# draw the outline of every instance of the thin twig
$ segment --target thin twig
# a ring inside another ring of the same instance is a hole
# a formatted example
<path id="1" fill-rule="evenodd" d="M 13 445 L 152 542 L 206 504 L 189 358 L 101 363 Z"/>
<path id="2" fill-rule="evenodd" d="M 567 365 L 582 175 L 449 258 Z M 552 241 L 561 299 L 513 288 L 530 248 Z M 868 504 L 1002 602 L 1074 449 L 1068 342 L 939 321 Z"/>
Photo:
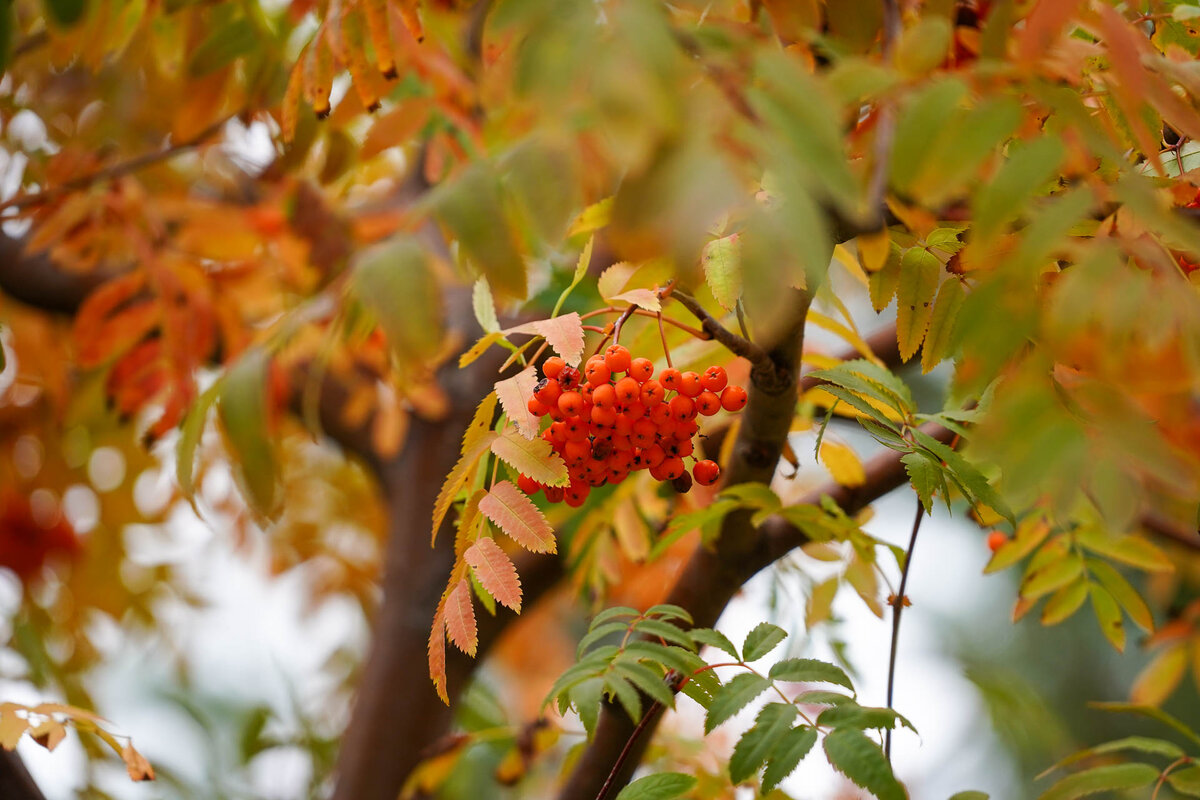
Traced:
<path id="1" fill-rule="evenodd" d="M 876 227 L 883 227 L 882 221 L 892 145 L 895 131 L 895 108 L 892 102 L 885 97 L 877 106 L 877 118 L 874 142 L 874 158 L 868 190 L 867 206 L 869 213 L 880 215 L 880 224 Z M 901 18 L 898 0 L 883 0 L 883 24 L 882 57 L 885 63 L 890 60 L 894 45 L 901 32 Z"/>
<path id="2" fill-rule="evenodd" d="M 669 324 L 700 340 L 709 340 L 713 337 L 708 333 L 668 316 L 662 315 L 663 323 Z M 581 320 L 587 319 L 604 314 L 613 313 L 625 313 L 629 310 L 611 306 L 601 309 L 597 309 L 580 315 Z M 653 318 L 660 315 L 656 312 L 635 306 L 633 313 L 635 315 Z"/>
<path id="3" fill-rule="evenodd" d="M 672 296 L 686 308 L 701 322 L 701 329 L 736 355 L 744 357 L 756 364 L 769 363 L 769 356 L 762 348 L 725 328 L 702 307 L 695 299 L 684 293 L 677 291 Z"/>
<path id="4" fill-rule="evenodd" d="M 608 776 L 596 796 L 596 800 L 605 800 L 611 790 L 619 772 L 637 742 L 652 720 L 662 708 L 661 702 L 655 701 L 647 710 L 627 740 L 625 745 L 615 762 Z"/>
<path id="5" fill-rule="evenodd" d="M 96 171 L 72 179 L 34 194 L 15 197 L 0 204 L 0 211 L 11 209 L 22 209 L 48 202 L 64 194 L 87 188 L 96 183 L 122 177 L 162 161 L 169 159 L 182 152 L 198 146 L 218 133 L 234 115 L 231 115 L 215 122 L 191 138 L 178 142 L 158 151 L 150 152 Z"/>
<path id="6" fill-rule="evenodd" d="M 663 322 L 663 316 L 661 312 L 656 315 L 657 317 L 658 327 L 659 331 L 665 358 L 668 368 L 674 368 L 670 354 L 664 327 Z"/>
<path id="7" fill-rule="evenodd" d="M 898 647 L 898 640 L 902 610 L 904 606 L 906 586 L 919 529 L 924 516 L 924 510 L 920 499 L 918 496 L 916 514 L 902 570 L 899 590 L 893 601 L 893 623 L 888 671 L 886 705 L 888 709 L 893 709 L 893 701 L 894 681 Z M 891 734 L 893 729 L 889 728 L 885 732 L 885 754 L 890 763 Z"/>

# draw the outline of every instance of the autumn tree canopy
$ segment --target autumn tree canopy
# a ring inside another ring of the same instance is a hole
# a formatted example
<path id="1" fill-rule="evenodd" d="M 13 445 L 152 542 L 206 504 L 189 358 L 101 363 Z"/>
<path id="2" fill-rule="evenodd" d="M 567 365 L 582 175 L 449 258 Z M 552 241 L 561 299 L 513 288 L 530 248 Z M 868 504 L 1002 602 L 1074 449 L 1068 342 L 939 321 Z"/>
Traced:
<path id="1" fill-rule="evenodd" d="M 112 654 L 100 630 L 172 642 L 171 604 L 196 605 L 182 561 L 146 558 L 142 531 L 170 540 L 185 518 L 246 555 L 263 550 L 272 576 L 303 569 L 309 603 L 350 599 L 372 630 L 368 653 L 330 662 L 331 687 L 295 735 L 274 734 L 269 713 L 226 711 L 206 735 L 241 742 L 239 769 L 274 747 L 300 748 L 313 796 L 366 800 L 402 797 L 732 798 L 739 784 L 776 799 L 807 794 L 787 778 L 802 761 L 826 760 L 852 795 L 901 800 L 914 792 L 891 744 L 914 726 L 891 694 L 915 587 L 907 571 L 928 515 L 970 522 L 958 530 L 994 551 L 984 572 L 1011 575 L 1012 623 L 1065 652 L 1080 646 L 1079 619 L 1131 668 L 1118 692 L 1073 699 L 1154 723 L 1076 736 L 1025 755 L 1030 776 L 1065 760 L 1023 796 L 1200 797 L 1200 726 L 1161 709 L 1191 709 L 1200 680 L 1200 178 L 1200 6 L 1189 0 L 461 0 L 303 0 L 264 2 L 9 0 L 0 3 L 0 221 L 0 319 L 6 363 L 0 375 L 0 564 L 19 597 L 9 610 L 3 677 L 35 687 L 44 704 L 0 701 L 0 795 L 24 800 L 43 796 L 12 749 L 24 738 L 48 748 L 78 734 L 93 765 L 122 763 L 135 782 L 155 770 L 91 693 L 91 678 Z M 838 625 L 833 600 L 850 596 L 889 624 L 891 664 L 858 664 L 812 644 Z M 754 576 L 787 562 L 794 592 L 744 638 L 722 632 L 721 612 Z M 1029 686 L 994 701 L 997 736 L 1039 742 Z M 874 503 L 895 490 L 911 499 L 895 543 L 866 528 Z M 169 771 L 158 778 L 168 796 L 214 796 Z M 886 700 L 855 691 L 866 670 L 888 676 Z"/>

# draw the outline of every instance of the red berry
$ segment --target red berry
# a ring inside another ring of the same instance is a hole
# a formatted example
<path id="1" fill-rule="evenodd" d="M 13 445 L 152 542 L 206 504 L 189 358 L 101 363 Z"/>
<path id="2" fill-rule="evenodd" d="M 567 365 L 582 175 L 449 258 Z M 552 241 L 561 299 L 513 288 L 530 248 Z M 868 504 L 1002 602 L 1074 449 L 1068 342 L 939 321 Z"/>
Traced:
<path id="1" fill-rule="evenodd" d="M 527 408 L 529 412 L 535 416 L 540 417 L 546 415 L 550 409 L 535 396 L 529 399 L 527 403 Z"/>
<path id="2" fill-rule="evenodd" d="M 719 366 L 710 366 L 704 373 L 701 379 L 703 388 L 715 393 L 719 393 L 724 389 L 728 382 L 727 374 L 725 369 Z"/>
<path id="3" fill-rule="evenodd" d="M 642 387 L 634 378 L 626 376 L 615 383 L 615 393 L 617 400 L 621 405 L 626 406 L 638 402 Z"/>
<path id="4" fill-rule="evenodd" d="M 602 407 L 597 405 L 591 409 L 590 419 L 594 424 L 602 426 L 611 426 L 616 423 L 619 415 L 617 411 L 611 407 Z"/>
<path id="5" fill-rule="evenodd" d="M 615 344 L 608 347 L 605 352 L 604 359 L 606 365 L 611 373 L 625 372 L 630 368 L 632 358 L 628 349 L 618 344 Z"/>
<path id="6" fill-rule="evenodd" d="M 987 541 L 987 545 L 992 552 L 996 552 L 1001 547 L 1009 541 L 1009 537 L 1004 532 L 997 530 L 993 530 L 988 534 Z"/>
<path id="7" fill-rule="evenodd" d="M 696 408 L 695 403 L 691 398 L 681 395 L 677 395 L 671 399 L 669 405 L 671 418 L 678 422 L 685 422 L 694 418 L 696 414 Z"/>
<path id="8" fill-rule="evenodd" d="M 709 460 L 703 460 L 697 462 L 693 468 L 693 475 L 697 483 L 704 486 L 709 486 L 716 482 L 720 475 L 720 470 L 719 466 L 715 461 Z"/>
<path id="9" fill-rule="evenodd" d="M 591 402 L 598 408 L 602 408 L 609 409 L 614 408 L 617 402 L 617 393 L 612 384 L 605 383 L 593 388 L 592 393 Z"/>
<path id="10" fill-rule="evenodd" d="M 610 376 L 610 371 L 603 358 L 599 356 L 594 356 L 589 358 L 585 366 L 585 376 L 589 384 L 594 387 L 609 382 Z"/>
<path id="11" fill-rule="evenodd" d="M 538 482 L 527 476 L 522 474 L 518 478 L 517 484 L 519 489 L 527 495 L 531 496 L 536 494 L 542 487 Z"/>
<path id="12" fill-rule="evenodd" d="M 569 391 L 561 394 L 558 400 L 558 407 L 561 413 L 568 417 L 577 416 L 580 412 L 583 406 L 583 399 L 579 392 Z"/>
<path id="13" fill-rule="evenodd" d="M 718 395 L 709 390 L 705 390 L 698 395 L 695 400 L 696 406 L 699 413 L 705 416 L 711 416 L 716 414 L 721 408 L 721 401 Z"/>
<path id="14" fill-rule="evenodd" d="M 578 386 L 581 378 L 580 372 L 577 368 L 569 366 L 564 366 L 557 377 L 558 382 L 563 390 L 569 390 Z"/>
<path id="15" fill-rule="evenodd" d="M 643 459 L 649 468 L 656 468 L 662 464 L 666 459 L 666 454 L 660 445 L 656 444 L 643 449 L 641 454 Z"/>
<path id="16" fill-rule="evenodd" d="M 564 495 L 564 489 L 561 487 L 546 486 L 544 490 L 547 500 L 552 503 L 562 502 Z"/>
<path id="17" fill-rule="evenodd" d="M 628 375 L 640 383 L 648 381 L 653 375 L 653 363 L 648 359 L 639 357 L 632 360 L 628 371 Z"/>
<path id="18" fill-rule="evenodd" d="M 656 425 L 651 421 L 647 419 L 641 419 L 634 423 L 631 437 L 635 445 L 639 447 L 647 447 L 655 443 Z"/>
<path id="19" fill-rule="evenodd" d="M 564 499 L 567 505 L 571 507 L 579 507 L 583 505 L 587 498 L 591 488 L 585 483 L 574 484 L 573 482 L 564 492 Z"/>
<path id="20" fill-rule="evenodd" d="M 636 421 L 645 417 L 647 413 L 646 408 L 639 402 L 629 404 L 625 407 L 624 414 L 627 417 L 632 421 Z"/>
<path id="21" fill-rule="evenodd" d="M 535 395 L 540 402 L 549 408 L 557 407 L 557 401 L 563 392 L 562 388 L 558 382 L 553 380 L 547 380 L 535 390 Z"/>
<path id="22" fill-rule="evenodd" d="M 677 437 L 663 447 L 669 455 L 681 457 L 685 457 L 691 455 L 694 451 L 694 445 L 691 437 L 679 438 Z"/>
<path id="23" fill-rule="evenodd" d="M 663 475 L 665 480 L 674 480 L 684 474 L 685 470 L 685 466 L 681 458 L 677 457 L 669 457 L 663 461 L 660 467 L 660 471 Z"/>
<path id="24" fill-rule="evenodd" d="M 673 368 L 666 368 L 660 372 L 658 379 L 664 389 L 670 391 L 679 389 L 681 375 L 680 371 Z"/>
<path id="25" fill-rule="evenodd" d="M 721 395 L 721 402 L 722 406 L 726 411 L 733 412 L 739 411 L 747 405 L 748 396 L 746 390 L 740 386 L 732 385 L 728 385 L 723 391 Z"/>
<path id="26" fill-rule="evenodd" d="M 568 465 L 577 465 L 582 464 L 592 455 L 592 449 L 588 442 L 584 441 L 568 441 L 563 445 L 562 456 Z"/>
<path id="27" fill-rule="evenodd" d="M 641 404 L 648 409 L 652 409 L 663 401 L 665 394 L 665 390 L 663 386 L 659 381 L 653 380 L 647 380 L 641 385 L 640 396 Z"/>
<path id="28" fill-rule="evenodd" d="M 698 396 L 703 390 L 701 378 L 699 374 L 693 371 L 687 371 L 680 374 L 680 384 L 678 390 L 684 396 L 693 398 Z"/>
<path id="29" fill-rule="evenodd" d="M 662 426 L 668 423 L 671 418 L 671 413 L 669 405 L 664 403 L 659 403 L 649 410 L 648 419 L 657 426 Z"/>
<path id="30" fill-rule="evenodd" d="M 542 367 L 542 373 L 548 379 L 554 379 L 558 377 L 566 366 L 566 362 L 561 358 L 557 356 L 551 356 L 544 361 Z"/>

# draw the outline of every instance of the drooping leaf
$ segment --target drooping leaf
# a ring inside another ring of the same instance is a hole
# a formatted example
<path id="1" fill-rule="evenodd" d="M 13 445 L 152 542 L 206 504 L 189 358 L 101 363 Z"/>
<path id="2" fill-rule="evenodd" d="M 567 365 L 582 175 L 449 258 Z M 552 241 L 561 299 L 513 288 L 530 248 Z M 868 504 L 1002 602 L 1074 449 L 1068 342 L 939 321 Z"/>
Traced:
<path id="1" fill-rule="evenodd" d="M 1091 526 L 1083 526 L 1076 531 L 1076 540 L 1085 548 L 1093 552 L 1119 562 L 1150 572 L 1168 572 L 1174 570 L 1174 565 L 1161 549 L 1146 539 L 1135 536 L 1127 536 L 1115 537 L 1100 528 Z"/>
<path id="2" fill-rule="evenodd" d="M 1089 571 L 1112 596 L 1138 626 L 1147 632 L 1153 632 L 1154 628 L 1153 616 L 1145 601 L 1124 576 L 1109 564 L 1098 559 L 1086 558 L 1085 563 Z"/>
<path id="3" fill-rule="evenodd" d="M 520 613 L 521 607 L 522 591 L 520 581 L 515 567 L 505 552 L 490 538 L 485 537 L 479 539 L 464 552 L 463 557 L 467 564 L 471 566 L 480 583 L 497 601 L 516 612 Z"/>
<path id="4" fill-rule="evenodd" d="M 824 739 L 823 746 L 831 765 L 857 785 L 865 789 L 881 800 L 907 800 L 908 796 L 904 788 L 894 776 L 891 767 L 879 746 L 858 729 L 850 728 L 839 728 L 829 733 Z"/>
<path id="5" fill-rule="evenodd" d="M 941 263 L 933 254 L 921 247 L 913 247 L 906 251 L 902 259 L 897 290 L 897 335 L 901 357 L 905 361 L 910 359 L 924 340 L 940 278 L 943 268 Z"/>
<path id="6" fill-rule="evenodd" d="M 548 319 L 530 322 L 505 330 L 503 334 L 536 334 L 544 337 L 548 344 L 570 365 L 576 365 L 581 361 L 584 345 L 584 333 L 580 316 L 576 311 Z"/>
<path id="7" fill-rule="evenodd" d="M 791 774 L 817 741 L 817 733 L 815 729 L 807 726 L 801 726 L 792 729 L 783 734 L 773 746 L 767 759 L 760 792 L 764 794 L 769 793 Z"/>
<path id="8" fill-rule="evenodd" d="M 628 785 L 617 795 L 616 800 L 671 800 L 684 795 L 696 785 L 697 778 L 679 773 L 659 773 L 644 777 L 634 781 Z"/>
<path id="9" fill-rule="evenodd" d="M 501 481 L 492 486 L 480 503 L 480 512 L 523 547 L 535 553 L 556 553 L 556 543 L 553 530 L 535 504 L 510 481 Z"/>
<path id="10" fill-rule="evenodd" d="M 439 187 L 433 204 L 438 218 L 452 233 L 471 262 L 487 279 L 496 295 L 515 300 L 524 300 L 528 291 L 526 267 L 513 232 L 509 227 L 498 179 L 484 163 L 477 163 L 463 171 L 454 181 Z"/>
<path id="11" fill-rule="evenodd" d="M 705 245 L 701 253 L 701 262 L 707 283 L 717 303 L 728 311 L 734 308 L 742 292 L 742 273 L 739 242 L 740 234 L 735 233 L 728 236 L 716 239 Z"/>
<path id="12" fill-rule="evenodd" d="M 748 779 L 764 762 L 782 736 L 789 731 L 798 712 L 794 704 L 770 703 L 760 711 L 753 726 L 737 742 L 729 764 L 730 777 L 732 782 L 736 784 Z"/>
<path id="13" fill-rule="evenodd" d="M 901 459 L 912 484 L 927 514 L 931 513 L 933 493 L 944 485 L 944 477 L 939 463 L 921 451 L 904 454 Z"/>
<path id="14" fill-rule="evenodd" d="M 1061 760 L 1045 771 L 1042 775 L 1098 755 L 1102 755 L 1130 750 L 1149 754 L 1160 755 L 1172 760 L 1183 756 L 1184 752 L 1178 745 L 1162 739 L 1140 736 L 1130 736 L 1080 750 Z"/>
<path id="15" fill-rule="evenodd" d="M 802 658 L 792 658 L 778 662 L 770 668 L 769 677 L 773 680 L 778 680 L 796 682 L 824 682 L 840 685 L 853 691 L 854 687 L 850 679 L 841 668 L 833 664 L 819 660 Z"/>
<path id="16" fill-rule="evenodd" d="M 1083 575 L 1083 561 L 1077 554 L 1069 550 L 1058 558 L 1026 574 L 1018 590 L 1021 597 L 1033 600 L 1060 589 Z"/>
<path id="17" fill-rule="evenodd" d="M 433 621 L 430 635 L 427 646 L 427 654 L 429 673 L 433 682 L 438 695 L 445 704 L 449 705 L 447 689 L 446 656 L 445 652 L 446 632 L 443 600 L 439 605 Z"/>
<path id="18" fill-rule="evenodd" d="M 611 297 L 610 300 L 628 303 L 650 311 L 657 312 L 661 311 L 661 302 L 656 292 L 652 289 L 636 288 L 622 292 Z"/>
<path id="19" fill-rule="evenodd" d="M 587 207 L 578 215 L 568 228 L 567 237 L 572 237 L 579 234 L 593 232 L 608 225 L 611 219 L 611 214 L 614 198 L 610 196 Z"/>
<path id="20" fill-rule="evenodd" d="M 866 475 L 862 464 L 853 449 L 841 443 L 825 440 L 820 447 L 820 458 L 836 482 L 841 485 L 851 487 L 860 486 L 866 481 Z"/>
<path id="21" fill-rule="evenodd" d="M 1043 625 L 1049 626 L 1058 624 L 1070 617 L 1082 606 L 1088 595 L 1088 582 L 1085 576 L 1080 575 L 1077 579 L 1055 591 L 1047 601 L 1042 614 L 1041 621 Z"/>
<path id="22" fill-rule="evenodd" d="M 735 675 L 718 690 L 706 714 L 705 725 L 706 734 L 736 714 L 770 687 L 770 681 L 755 673 L 746 672 Z"/>
<path id="23" fill-rule="evenodd" d="M 528 410 L 528 404 L 534 393 L 538 380 L 536 367 L 531 365 L 512 377 L 496 382 L 494 387 L 496 395 L 506 416 L 516 424 L 518 430 L 526 439 L 532 439 L 538 434 L 538 417 Z"/>
<path id="24" fill-rule="evenodd" d="M 923 373 L 928 373 L 949 354 L 953 341 L 954 326 L 966 295 L 959 280 L 949 279 L 942 283 L 935 300 L 922 352 L 921 364 Z"/>
<path id="25" fill-rule="evenodd" d="M 1123 652 L 1125 644 L 1125 632 L 1120 609 L 1114 598 L 1108 591 L 1098 584 L 1090 584 L 1089 592 L 1094 612 L 1101 629 L 1105 636 L 1117 651 Z"/>
<path id="26" fill-rule="evenodd" d="M 492 440 L 491 447 L 493 453 L 514 469 L 545 486 L 567 486 L 569 482 L 569 475 L 566 467 L 560 456 L 553 452 L 550 443 L 540 438 L 529 440 L 524 438 L 515 429 L 509 428 Z"/>
<path id="27" fill-rule="evenodd" d="M 474 657 L 478 642 L 477 626 L 473 606 L 470 582 L 465 576 L 459 580 L 446 598 L 445 617 L 445 628 L 450 641 L 469 656 Z"/>
<path id="28" fill-rule="evenodd" d="M 758 625 L 747 634 L 742 650 L 744 661 L 748 663 L 758 660 L 767 654 L 786 638 L 787 634 L 782 628 L 767 622 L 763 622 Z"/>
<path id="29" fill-rule="evenodd" d="M 930 451 L 946 464 L 952 474 L 975 499 L 991 508 L 1011 522 L 1015 522 L 1013 514 L 1007 503 L 991 485 L 985 476 L 954 449 L 930 436 L 920 429 L 913 429 L 913 435 L 918 443 Z"/>
<path id="30" fill-rule="evenodd" d="M 250 52 L 259 44 L 259 34 L 253 22 L 244 16 L 238 16 L 230 19 L 224 24 L 214 27 L 203 41 L 192 51 L 188 65 L 188 74 L 195 78 L 204 77 L 230 64 L 233 60 Z M 85 5 L 79 0 L 48 0 L 54 4 L 73 5 Z M 309 50 L 319 49 L 314 47 Z"/>
<path id="31" fill-rule="evenodd" d="M 1158 653 L 1138 675 L 1130 689 L 1130 699 L 1132 703 L 1156 706 L 1164 702 L 1177 688 L 1185 673 L 1189 662 L 1189 648 L 1186 642 L 1172 645 Z"/>
<path id="32" fill-rule="evenodd" d="M 176 479 L 184 498 L 194 505 L 195 488 L 194 483 L 195 455 L 207 422 L 209 412 L 221 389 L 220 383 L 215 383 L 199 396 L 184 419 L 176 449 Z"/>
<path id="33" fill-rule="evenodd" d="M 469 427 L 463 443 L 464 447 L 462 454 L 447 476 L 435 501 L 432 523 L 431 546 L 436 540 L 437 534 L 456 496 L 466 483 L 469 476 L 479 460 L 498 437 L 493 431 L 485 429 L 479 431 L 475 435 L 471 435 L 475 427 Z M 493 411 L 495 403 L 494 394 L 490 396 Z M 479 419 L 479 408 L 475 417 Z M 481 407 L 489 401 L 485 400 Z M 466 441 L 469 436 L 470 444 Z"/>
<path id="34" fill-rule="evenodd" d="M 275 511 L 277 498 L 276 485 L 277 470 L 273 446 L 269 439 L 268 404 L 266 381 L 268 358 L 265 351 L 255 348 L 244 353 L 222 380 L 217 408 L 219 417 L 235 458 L 236 473 L 251 505 L 260 515 L 269 516 Z"/>
<path id="35" fill-rule="evenodd" d="M 611 663 L 614 674 L 627 681 L 647 696 L 667 708 L 674 708 L 674 694 L 663 680 L 663 675 L 636 660 L 627 658 L 623 654 Z"/>
<path id="36" fill-rule="evenodd" d="M 1129 763 L 1123 764 L 1101 766 L 1066 776 L 1041 795 L 1038 800 L 1071 800 L 1099 793 L 1136 788 L 1150 784 L 1158 779 L 1159 769 L 1148 764 Z"/>

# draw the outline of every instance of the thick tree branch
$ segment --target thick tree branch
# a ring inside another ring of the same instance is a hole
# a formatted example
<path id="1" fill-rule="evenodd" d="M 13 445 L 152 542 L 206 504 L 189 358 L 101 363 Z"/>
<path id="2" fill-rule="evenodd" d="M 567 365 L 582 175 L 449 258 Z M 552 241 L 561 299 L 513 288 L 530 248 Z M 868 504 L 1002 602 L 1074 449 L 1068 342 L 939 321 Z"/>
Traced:
<path id="1" fill-rule="evenodd" d="M 769 357 L 765 351 L 747 339 L 726 329 L 715 319 L 693 298 L 676 289 L 671 295 L 700 321 L 702 330 L 712 338 L 718 341 L 734 354 L 745 358 L 753 364 L 766 364 Z"/>
<path id="2" fill-rule="evenodd" d="M 44 796 L 16 752 L 0 748 L 0 797 L 4 800 L 45 800 Z"/>

